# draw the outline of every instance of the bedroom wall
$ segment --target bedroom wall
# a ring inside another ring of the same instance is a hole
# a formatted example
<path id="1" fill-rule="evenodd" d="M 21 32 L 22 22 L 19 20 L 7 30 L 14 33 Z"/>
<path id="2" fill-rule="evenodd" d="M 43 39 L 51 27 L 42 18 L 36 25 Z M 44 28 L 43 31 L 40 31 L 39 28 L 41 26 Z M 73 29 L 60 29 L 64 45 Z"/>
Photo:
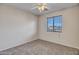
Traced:
<path id="1" fill-rule="evenodd" d="M 53 12 L 40 16 L 39 23 L 39 38 L 43 40 L 45 40 L 56 43 L 71 47 L 78 48 L 79 50 L 79 6 L 75 6 L 77 7 L 74 7 L 66 9 L 61 10 L 54 12 Z M 57 16 L 58 15 L 62 15 L 63 17 L 62 21 L 63 23 L 62 33 L 54 32 L 47 32 L 47 17 Z"/>
<path id="2" fill-rule="evenodd" d="M 32 14 L 28 12 L 23 11 L 13 7 L 4 5 L 0 5 L 0 51 L 3 50 L 17 46 L 25 43 L 33 40 L 37 39 L 37 17 Z"/>

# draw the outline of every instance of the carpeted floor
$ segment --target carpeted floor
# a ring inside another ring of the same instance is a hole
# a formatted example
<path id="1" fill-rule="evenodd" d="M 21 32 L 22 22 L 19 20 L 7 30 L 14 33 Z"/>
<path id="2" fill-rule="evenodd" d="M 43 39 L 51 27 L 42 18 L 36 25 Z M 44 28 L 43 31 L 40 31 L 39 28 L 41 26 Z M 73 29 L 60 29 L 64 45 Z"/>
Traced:
<path id="1" fill-rule="evenodd" d="M 75 55 L 79 54 L 79 50 L 73 48 L 67 47 L 66 47 L 62 45 L 57 44 L 48 42 L 46 41 L 41 40 L 37 39 L 39 40 L 32 41 L 20 46 L 8 49 L 0 52 L 0 55 Z"/>

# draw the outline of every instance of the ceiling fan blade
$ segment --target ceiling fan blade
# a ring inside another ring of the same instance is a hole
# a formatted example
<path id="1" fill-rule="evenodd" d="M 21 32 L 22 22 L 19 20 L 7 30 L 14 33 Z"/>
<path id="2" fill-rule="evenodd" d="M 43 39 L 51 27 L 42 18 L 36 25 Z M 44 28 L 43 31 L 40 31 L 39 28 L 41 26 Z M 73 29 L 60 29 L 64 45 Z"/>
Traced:
<path id="1" fill-rule="evenodd" d="M 34 8 L 30 8 L 32 9 L 36 9 L 38 7 L 32 7 Z"/>

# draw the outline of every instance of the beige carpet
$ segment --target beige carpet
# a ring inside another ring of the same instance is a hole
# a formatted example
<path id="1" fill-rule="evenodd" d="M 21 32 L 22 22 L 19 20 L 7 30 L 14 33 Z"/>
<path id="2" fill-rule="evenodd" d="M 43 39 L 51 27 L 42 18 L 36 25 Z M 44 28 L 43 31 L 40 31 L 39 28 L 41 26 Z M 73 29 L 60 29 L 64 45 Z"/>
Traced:
<path id="1" fill-rule="evenodd" d="M 66 47 L 62 45 L 54 44 L 56 43 L 51 43 L 46 41 L 40 40 L 34 40 L 36 41 L 32 41 L 23 45 L 16 47 L 5 50 L 0 52 L 0 55 L 75 55 L 79 54 L 79 50 L 72 48 Z"/>

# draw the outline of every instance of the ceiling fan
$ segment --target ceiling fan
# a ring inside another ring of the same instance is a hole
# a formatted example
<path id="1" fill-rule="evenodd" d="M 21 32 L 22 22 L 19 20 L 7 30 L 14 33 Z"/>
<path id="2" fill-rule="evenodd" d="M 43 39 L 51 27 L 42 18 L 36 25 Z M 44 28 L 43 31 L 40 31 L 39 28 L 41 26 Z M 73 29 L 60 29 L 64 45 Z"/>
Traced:
<path id="1" fill-rule="evenodd" d="M 31 9 L 36 9 L 40 11 L 38 12 L 48 11 L 48 7 L 46 3 L 38 3 L 34 5 L 36 6 Z"/>

